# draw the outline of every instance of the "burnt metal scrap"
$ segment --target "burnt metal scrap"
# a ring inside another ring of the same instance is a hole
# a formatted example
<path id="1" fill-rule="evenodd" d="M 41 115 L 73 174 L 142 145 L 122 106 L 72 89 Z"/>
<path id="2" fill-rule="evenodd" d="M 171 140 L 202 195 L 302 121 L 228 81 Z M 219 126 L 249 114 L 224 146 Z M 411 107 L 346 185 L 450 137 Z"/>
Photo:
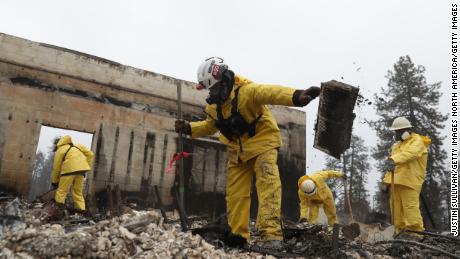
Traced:
<path id="1" fill-rule="evenodd" d="M 353 86 L 333 80 L 321 84 L 321 89 L 319 105 L 317 115 L 317 119 L 315 127 L 315 134 L 314 147 L 334 157 L 339 159 L 341 154 L 350 146 L 352 128 L 355 115 L 353 111 L 358 95 L 359 89 Z"/>

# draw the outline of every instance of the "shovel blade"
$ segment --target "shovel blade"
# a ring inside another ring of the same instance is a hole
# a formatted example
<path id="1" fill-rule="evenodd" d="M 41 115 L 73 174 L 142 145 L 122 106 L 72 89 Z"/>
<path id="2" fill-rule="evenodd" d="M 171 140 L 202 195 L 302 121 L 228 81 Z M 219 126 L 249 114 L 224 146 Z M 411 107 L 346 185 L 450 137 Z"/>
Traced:
<path id="1" fill-rule="evenodd" d="M 370 224 L 356 223 L 359 224 L 360 229 L 360 233 L 358 238 L 363 242 L 365 242 L 373 244 L 379 241 L 384 241 L 393 240 L 394 230 L 394 226 L 392 225 L 385 227 L 383 226 L 379 223 Z"/>
<path id="2" fill-rule="evenodd" d="M 55 194 L 56 194 L 56 190 L 52 190 L 54 191 L 50 191 L 46 193 L 39 197 L 39 200 L 44 203 L 46 203 L 50 201 L 54 200 Z"/>

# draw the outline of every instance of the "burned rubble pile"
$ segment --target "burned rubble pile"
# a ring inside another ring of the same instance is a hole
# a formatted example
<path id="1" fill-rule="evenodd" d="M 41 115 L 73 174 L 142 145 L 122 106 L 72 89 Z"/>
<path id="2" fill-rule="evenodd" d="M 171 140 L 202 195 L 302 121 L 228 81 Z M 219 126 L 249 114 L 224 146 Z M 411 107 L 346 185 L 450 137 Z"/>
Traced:
<path id="1" fill-rule="evenodd" d="M 42 220 L 43 204 L 29 204 L 16 198 L 0 200 L 0 258 L 51 258 L 62 257 L 83 258 L 272 258 L 276 257 L 305 258 L 426 258 L 431 256 L 437 258 L 449 258 L 447 253 L 451 253 L 451 257 L 459 257 L 460 241 L 452 238 L 429 236 L 420 242 L 429 246 L 436 247 L 445 253 L 439 252 L 409 243 L 396 244 L 371 244 L 348 240 L 340 236 L 334 240 L 331 230 L 324 226 L 292 223 L 285 225 L 284 232 L 286 245 L 282 251 L 274 251 L 257 246 L 258 237 L 257 231 L 253 230 L 251 245 L 238 248 L 232 248 L 226 245 L 215 230 L 218 222 L 209 224 L 199 216 L 192 220 L 191 231 L 181 232 L 179 220 L 172 215 L 168 216 L 168 224 L 158 210 L 130 211 L 120 216 L 96 221 L 74 216 L 55 222 L 46 222 Z"/>
<path id="2" fill-rule="evenodd" d="M 13 200 L 1 208 L 3 226 L 0 241 L 0 258 L 12 258 L 16 257 L 29 258 L 52 258 L 56 257 L 89 258 L 186 258 L 256 258 L 257 254 L 241 253 L 237 250 L 227 251 L 215 248 L 198 235 L 193 235 L 189 232 L 181 232 L 179 223 L 165 224 L 160 212 L 156 210 L 144 211 L 132 211 L 121 216 L 95 222 L 70 227 L 72 220 L 51 223 L 43 223 L 36 216 L 40 214 L 32 207 L 26 209 L 26 204 Z M 16 207 L 15 216 L 8 214 L 12 207 Z M 18 222 L 6 221 L 4 220 L 13 216 Z"/>

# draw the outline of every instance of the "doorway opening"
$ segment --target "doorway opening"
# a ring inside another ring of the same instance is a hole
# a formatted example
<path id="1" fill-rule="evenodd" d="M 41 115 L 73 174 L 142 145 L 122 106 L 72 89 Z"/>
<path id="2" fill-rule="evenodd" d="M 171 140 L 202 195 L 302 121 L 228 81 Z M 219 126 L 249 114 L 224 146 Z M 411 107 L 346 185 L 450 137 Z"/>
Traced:
<path id="1" fill-rule="evenodd" d="M 93 137 L 94 134 L 72 130 L 41 125 L 39 140 L 37 147 L 33 170 L 32 173 L 32 181 L 29 196 L 29 200 L 33 200 L 51 190 L 51 174 L 53 169 L 54 155 L 54 141 L 56 138 L 68 135 L 71 136 L 73 143 L 77 143 L 85 145 L 89 149 L 91 149 Z"/>

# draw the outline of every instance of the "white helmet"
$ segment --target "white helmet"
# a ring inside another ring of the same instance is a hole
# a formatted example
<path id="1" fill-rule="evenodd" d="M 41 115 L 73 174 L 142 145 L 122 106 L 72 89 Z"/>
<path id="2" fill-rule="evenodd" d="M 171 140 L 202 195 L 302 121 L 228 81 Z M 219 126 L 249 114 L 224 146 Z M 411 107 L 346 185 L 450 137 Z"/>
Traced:
<path id="1" fill-rule="evenodd" d="M 393 122 L 390 128 L 390 130 L 396 130 L 408 128 L 412 128 L 412 126 L 409 120 L 404 117 L 397 117 Z"/>
<path id="2" fill-rule="evenodd" d="M 196 88 L 199 90 L 204 89 L 208 89 L 213 86 L 221 80 L 223 72 L 228 69 L 228 66 L 225 64 L 223 59 L 218 57 L 212 57 L 205 60 L 199 67 L 197 72 L 198 84 Z"/>
<path id="3" fill-rule="evenodd" d="M 309 196 L 316 194 L 317 188 L 316 189 L 316 185 L 313 180 L 308 179 L 304 181 L 303 181 L 301 185 L 301 188 L 304 193 Z"/>

